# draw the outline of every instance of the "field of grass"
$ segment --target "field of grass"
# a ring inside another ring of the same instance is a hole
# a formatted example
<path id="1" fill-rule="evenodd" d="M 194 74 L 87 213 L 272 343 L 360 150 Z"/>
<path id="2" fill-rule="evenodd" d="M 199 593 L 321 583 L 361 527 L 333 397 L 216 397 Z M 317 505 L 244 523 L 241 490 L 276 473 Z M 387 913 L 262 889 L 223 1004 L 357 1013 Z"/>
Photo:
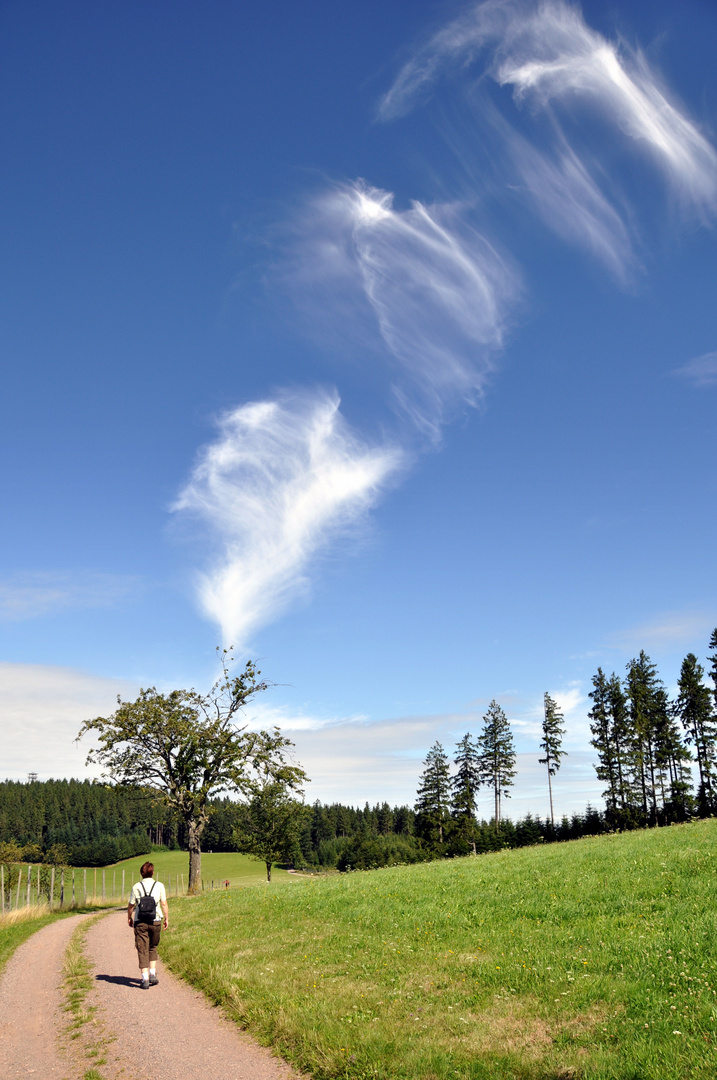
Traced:
<path id="1" fill-rule="evenodd" d="M 230 887 L 266 883 L 266 869 L 264 864 L 237 853 L 206 853 L 202 852 L 202 877 L 206 889 L 222 887 L 225 880 L 229 880 Z M 155 868 L 155 877 L 167 886 L 171 876 L 171 895 L 174 896 L 178 875 L 183 875 L 185 891 L 188 878 L 188 853 L 183 851 L 157 852 L 151 854 L 132 858 L 107 867 L 105 873 L 108 890 L 110 880 L 117 882 L 118 896 L 121 872 L 124 868 L 127 891 L 140 876 L 139 869 L 145 861 L 153 861 Z M 296 880 L 295 876 L 274 867 L 272 871 L 272 879 L 286 881 Z M 118 872 L 113 876 L 113 870 Z"/>
<path id="2" fill-rule="evenodd" d="M 257 1036 L 316 1078 L 443 1080 L 560 1080 L 714 1080 L 717 1072 L 717 820 L 456 860 L 307 880 L 300 888 L 277 882 L 265 889 L 240 889 L 176 901 L 171 931 L 162 937 L 162 957 Z"/>

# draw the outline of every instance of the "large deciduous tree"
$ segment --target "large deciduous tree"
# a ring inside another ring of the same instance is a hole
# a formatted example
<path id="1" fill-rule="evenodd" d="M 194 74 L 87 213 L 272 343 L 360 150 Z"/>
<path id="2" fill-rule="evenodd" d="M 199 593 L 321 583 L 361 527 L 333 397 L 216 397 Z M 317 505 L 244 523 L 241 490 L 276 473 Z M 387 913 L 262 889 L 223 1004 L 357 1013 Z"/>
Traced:
<path id="1" fill-rule="evenodd" d="M 243 709 L 254 696 L 268 688 L 254 662 L 248 661 L 240 675 L 230 674 L 231 649 L 220 653 L 222 673 L 206 695 L 193 690 L 176 690 L 164 695 L 153 687 L 142 689 L 136 701 L 124 702 L 118 697 L 118 708 L 111 716 L 94 718 L 83 723 L 77 739 L 94 732 L 100 745 L 89 751 L 87 762 L 100 764 L 106 778 L 119 784 L 153 789 L 161 801 L 182 817 L 187 829 L 189 856 L 189 892 L 196 892 L 201 885 L 201 838 L 210 815 L 209 800 L 223 792 L 250 794 L 257 781 L 278 783 L 287 788 L 298 788 L 306 774 L 287 757 L 291 742 L 275 727 L 269 731 L 252 731 L 238 724 Z"/>
<path id="2" fill-rule="evenodd" d="M 484 728 L 478 740 L 481 765 L 481 781 L 493 788 L 495 811 L 494 820 L 496 833 L 500 828 L 502 797 L 509 798 L 507 788 L 513 785 L 513 778 L 516 774 L 515 765 L 516 756 L 511 729 L 506 714 L 494 699 L 484 717 Z"/>
<path id="3" fill-rule="evenodd" d="M 539 763 L 547 766 L 551 825 L 554 829 L 554 815 L 552 785 L 552 778 L 560 768 L 561 758 L 567 753 L 561 749 L 562 737 L 565 733 L 565 729 L 562 725 L 563 721 L 563 714 L 559 709 L 556 701 L 545 691 L 544 696 L 544 711 L 542 729 L 543 738 L 539 744 L 546 756 L 539 759 Z"/>

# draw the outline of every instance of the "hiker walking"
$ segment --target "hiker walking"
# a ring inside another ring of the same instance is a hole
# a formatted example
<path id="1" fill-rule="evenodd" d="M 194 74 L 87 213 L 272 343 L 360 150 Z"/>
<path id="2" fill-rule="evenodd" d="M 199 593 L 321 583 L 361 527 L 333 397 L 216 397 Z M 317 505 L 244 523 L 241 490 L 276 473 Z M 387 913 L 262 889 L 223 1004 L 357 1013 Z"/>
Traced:
<path id="1" fill-rule="evenodd" d="M 157 951 L 162 925 L 168 929 L 168 907 L 164 885 L 153 879 L 154 865 L 150 862 L 145 862 L 140 869 L 141 879 L 132 888 L 127 910 L 129 926 L 134 928 L 135 944 L 142 976 L 141 989 L 147 989 L 152 985 L 157 985 L 159 980 L 156 973 Z"/>

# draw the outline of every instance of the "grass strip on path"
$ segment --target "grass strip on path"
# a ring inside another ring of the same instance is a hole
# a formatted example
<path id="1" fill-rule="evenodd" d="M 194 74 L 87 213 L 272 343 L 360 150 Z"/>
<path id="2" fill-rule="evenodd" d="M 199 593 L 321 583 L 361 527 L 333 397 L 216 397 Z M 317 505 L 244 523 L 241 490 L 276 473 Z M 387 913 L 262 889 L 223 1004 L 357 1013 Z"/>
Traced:
<path id="1" fill-rule="evenodd" d="M 173 970 L 192 982 L 254 1034 L 319 1080 L 456 1080 L 555 1080 L 572 1077 L 601 1080 L 713 1080 L 717 1073 L 717 914 L 717 820 L 453 860 L 304 881 L 302 887 L 279 884 L 175 901 L 172 932 L 162 936 L 162 954 Z"/>
<path id="2" fill-rule="evenodd" d="M 97 915 L 82 922 L 72 934 L 64 958 L 64 1008 L 68 1015 L 67 1032 L 70 1042 L 76 1042 L 74 1049 L 77 1054 L 91 1060 L 93 1065 L 83 1075 L 83 1080 L 102 1080 L 102 1074 L 97 1070 L 107 1062 L 105 1050 L 111 1038 L 107 1036 L 103 1024 L 96 1019 L 97 1007 L 86 1005 L 86 998 L 92 986 L 91 967 L 85 955 L 86 936 L 90 928 L 102 915 Z"/>

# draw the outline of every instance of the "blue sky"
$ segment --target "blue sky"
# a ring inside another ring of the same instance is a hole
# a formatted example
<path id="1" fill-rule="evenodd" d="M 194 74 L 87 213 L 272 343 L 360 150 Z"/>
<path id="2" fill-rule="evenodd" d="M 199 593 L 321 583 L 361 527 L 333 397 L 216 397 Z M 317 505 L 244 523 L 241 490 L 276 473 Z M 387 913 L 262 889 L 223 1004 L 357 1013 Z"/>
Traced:
<path id="1" fill-rule="evenodd" d="M 0 685 L 4 702 L 2 775 L 82 775 L 82 754 L 71 741 L 81 722 L 143 686 L 209 685 L 216 644 L 233 644 L 278 684 L 251 712 L 252 723 L 280 722 L 311 777 L 308 798 L 411 802 L 423 756 L 436 737 L 450 749 L 497 697 L 514 725 L 521 765 L 510 812 L 547 811 L 536 746 L 543 691 L 556 696 L 566 710 L 568 756 L 555 788 L 558 812 L 598 801 L 586 716 L 590 680 L 598 665 L 617 672 L 644 647 L 671 687 L 687 650 L 703 656 L 717 616 L 714 567 L 717 209 L 717 10 L 702 0 L 569 4 L 550 2 L 295 4 L 52 4 L 30 1 L 0 7 L 2 160 L 0 334 L 4 373 L 0 420 L 3 520 L 0 542 Z"/>

